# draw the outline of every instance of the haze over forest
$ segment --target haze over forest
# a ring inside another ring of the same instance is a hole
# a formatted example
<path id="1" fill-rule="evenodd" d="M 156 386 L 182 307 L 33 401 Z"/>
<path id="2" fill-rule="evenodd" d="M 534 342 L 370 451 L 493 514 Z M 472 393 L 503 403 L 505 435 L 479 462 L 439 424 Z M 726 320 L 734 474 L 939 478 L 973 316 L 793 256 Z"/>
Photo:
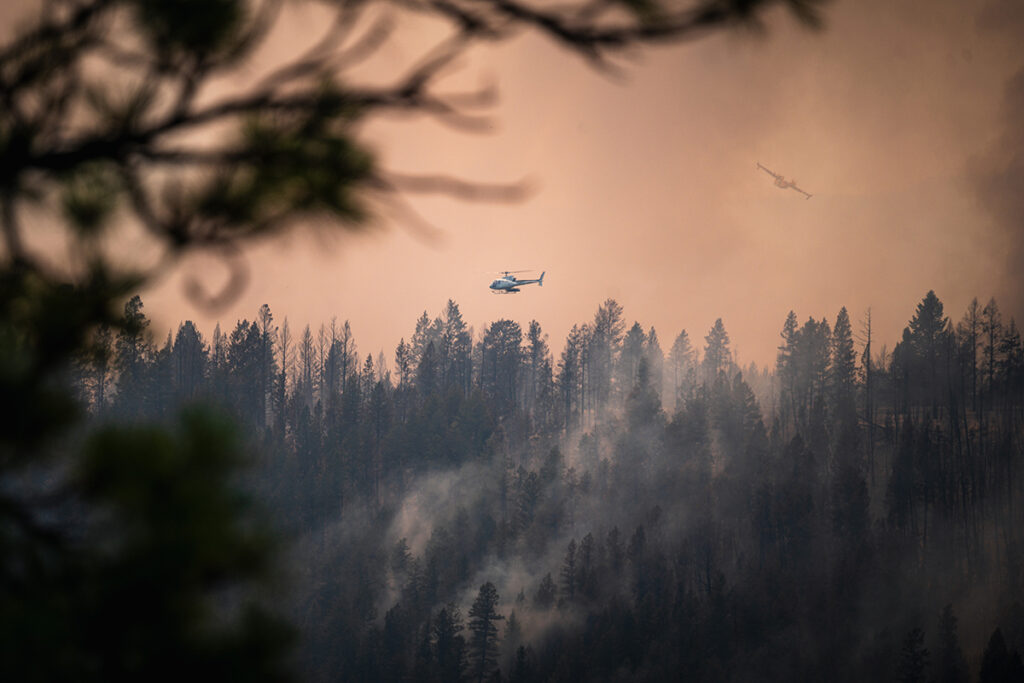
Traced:
<path id="1" fill-rule="evenodd" d="M 204 680 L 489 683 L 607 681 L 868 681 L 994 683 L 1024 680 L 1024 296 L 1024 4 L 1010 0 L 836 0 L 18 0 L 4 5 L 0 27 L 0 681 Z M 501 296 L 486 288 L 497 272 L 524 269 L 545 280 Z M 760 163 L 799 184 L 774 183 Z"/>
<path id="2" fill-rule="evenodd" d="M 694 680 L 1018 680 L 1024 673 L 1024 576 L 1020 558 L 1024 481 L 1024 347 L 1015 321 L 1003 318 L 994 299 L 951 316 L 933 292 L 926 293 L 891 354 L 873 345 L 874 325 L 863 327 L 859 344 L 845 307 L 829 320 L 786 316 L 774 368 L 745 373 L 732 361 L 730 336 L 720 319 L 705 334 L 682 331 L 665 344 L 610 299 L 572 329 L 564 348 L 552 348 L 538 322 L 493 321 L 474 341 L 454 300 L 434 316 L 424 313 L 390 356 L 363 354 L 346 320 L 293 331 L 264 305 L 253 319 L 205 335 L 188 320 L 165 342 L 128 335 L 105 337 L 111 363 L 82 365 L 69 378 L 98 421 L 173 420 L 179 405 L 203 400 L 230 410 L 259 451 L 249 483 L 287 538 L 289 589 L 279 607 L 300 630 L 300 672 L 309 680 L 669 680 L 683 672 Z M 149 327 L 138 297 L 125 306 L 134 330 Z"/>

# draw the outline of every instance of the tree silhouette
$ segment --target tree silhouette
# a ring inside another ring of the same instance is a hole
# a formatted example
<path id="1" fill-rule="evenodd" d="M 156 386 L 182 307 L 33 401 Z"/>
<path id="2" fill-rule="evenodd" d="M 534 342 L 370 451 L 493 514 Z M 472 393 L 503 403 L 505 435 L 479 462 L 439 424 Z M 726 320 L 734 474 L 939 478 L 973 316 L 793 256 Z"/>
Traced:
<path id="1" fill-rule="evenodd" d="M 721 318 L 717 318 L 709 333 L 705 337 L 706 344 L 703 359 L 703 366 L 706 378 L 709 383 L 713 382 L 721 373 L 727 372 L 732 362 L 731 352 L 729 348 L 730 341 Z"/>
<path id="2" fill-rule="evenodd" d="M 940 683 L 966 683 L 969 679 L 967 663 L 960 646 L 957 634 L 957 620 L 953 613 L 951 605 L 946 605 L 941 615 L 939 623 L 939 645 L 936 655 L 935 665 L 937 670 L 935 679 Z"/>
<path id="3" fill-rule="evenodd" d="M 904 639 L 898 666 L 898 680 L 902 683 L 925 683 L 929 654 L 923 645 L 924 635 L 922 629 L 914 628 Z"/>
<path id="4" fill-rule="evenodd" d="M 494 623 L 505 618 L 496 612 L 499 597 L 495 587 L 490 581 L 480 586 L 478 595 L 469 611 L 470 648 L 472 655 L 472 678 L 480 683 L 490 677 L 496 666 L 498 650 L 498 629 Z"/>
<path id="5" fill-rule="evenodd" d="M 1020 680 L 1024 673 L 1024 668 L 1019 653 L 1015 650 L 1009 650 L 1001 629 L 996 627 L 987 645 L 983 655 L 979 677 L 979 683 L 1001 683 Z"/>

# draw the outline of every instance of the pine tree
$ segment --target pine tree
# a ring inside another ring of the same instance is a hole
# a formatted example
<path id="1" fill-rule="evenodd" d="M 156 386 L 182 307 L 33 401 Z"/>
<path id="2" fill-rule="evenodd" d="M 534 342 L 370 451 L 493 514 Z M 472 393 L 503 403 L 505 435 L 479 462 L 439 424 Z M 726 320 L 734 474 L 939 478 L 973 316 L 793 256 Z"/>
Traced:
<path id="1" fill-rule="evenodd" d="M 704 353 L 703 366 L 706 383 L 713 383 L 719 375 L 728 371 L 732 362 L 731 352 L 729 348 L 730 341 L 721 319 L 718 317 L 705 339 L 706 345 Z"/>
<path id="2" fill-rule="evenodd" d="M 522 331 L 518 323 L 503 318 L 491 324 L 484 335 L 482 353 L 481 383 L 484 393 L 494 401 L 499 414 L 508 415 L 514 411 L 518 401 L 523 360 Z"/>
<path id="3" fill-rule="evenodd" d="M 983 654 L 979 678 L 979 683 L 1014 683 L 1024 680 L 1024 667 L 1018 652 L 1009 650 L 1001 629 L 997 627 L 993 633 Z"/>
<path id="4" fill-rule="evenodd" d="M 458 607 L 453 604 L 449 604 L 441 609 L 434 619 L 431 629 L 432 642 L 437 674 L 440 681 L 450 681 L 454 683 L 464 680 L 467 661 L 466 641 L 462 634 L 463 628 L 463 617 Z"/>
<path id="5" fill-rule="evenodd" d="M 860 358 L 863 371 L 864 403 L 864 414 L 867 426 L 868 475 L 873 486 L 875 481 L 875 403 L 876 387 L 875 368 L 872 356 L 873 331 L 871 311 L 869 307 L 862 323 L 862 329 L 864 348 Z"/>
<path id="6" fill-rule="evenodd" d="M 459 306 L 449 298 L 445 308 L 440 337 L 441 382 L 446 389 L 454 387 L 464 394 L 468 393 L 471 380 L 471 341 L 468 328 L 464 321 Z"/>
<path id="7" fill-rule="evenodd" d="M 395 352 L 395 367 L 398 373 L 399 382 L 398 383 L 398 388 L 405 388 L 408 384 L 410 380 L 413 366 L 411 348 L 405 343 L 404 336 L 400 340 Z"/>
<path id="8" fill-rule="evenodd" d="M 523 633 L 521 624 L 514 610 L 509 615 L 505 625 L 504 633 L 502 639 L 501 648 L 503 652 L 503 660 L 506 665 L 504 668 L 511 673 L 515 669 L 516 663 L 516 652 L 522 648 Z"/>
<path id="9" fill-rule="evenodd" d="M 596 600 L 598 590 L 597 579 L 597 563 L 595 541 L 592 534 L 588 532 L 582 539 L 577 550 L 576 565 L 576 590 L 583 600 Z"/>
<path id="10" fill-rule="evenodd" d="M 961 367 L 966 371 L 966 386 L 969 387 L 970 407 L 973 411 L 978 412 L 978 353 L 981 342 L 981 307 L 975 296 L 969 305 L 962 320 L 957 326 L 957 334 Z"/>
<path id="11" fill-rule="evenodd" d="M 295 353 L 289 324 L 286 316 L 275 339 L 275 356 L 281 360 L 277 365 L 279 371 L 274 381 L 273 389 L 274 393 L 275 431 L 283 436 L 285 430 L 287 405 L 288 401 L 289 380 L 295 360 Z"/>
<path id="12" fill-rule="evenodd" d="M 575 599 L 578 579 L 577 572 L 577 547 L 575 539 L 571 539 L 567 547 L 560 572 L 561 588 L 561 593 L 565 602 L 571 604 Z"/>
<path id="13" fill-rule="evenodd" d="M 550 351 L 547 342 L 547 337 L 536 320 L 531 320 L 527 329 L 524 370 L 525 372 L 523 398 L 524 408 L 533 416 L 535 422 L 543 422 L 551 417 L 545 413 L 550 410 L 552 371 Z"/>
<path id="14" fill-rule="evenodd" d="M 437 357 L 435 346 L 433 341 L 429 341 L 421 356 L 417 365 L 416 376 L 416 387 L 421 397 L 427 397 L 432 395 L 436 392 L 438 385 Z"/>
<path id="15" fill-rule="evenodd" d="M 913 628 L 904 639 L 899 661 L 897 673 L 900 683 L 924 683 L 926 679 L 926 672 L 928 664 L 928 650 L 923 646 L 924 636 L 923 631 L 919 628 Z"/>
<path id="16" fill-rule="evenodd" d="M 117 394 L 115 404 L 118 413 L 131 419 L 145 414 L 150 411 L 147 407 L 154 397 L 152 382 L 152 366 L 154 352 L 148 330 L 150 322 L 143 312 L 143 302 L 139 296 L 135 295 L 124 306 L 123 318 L 114 343 L 116 356 L 115 367 L 117 375 Z"/>
<path id="17" fill-rule="evenodd" d="M 637 369 L 644 354 L 644 349 L 647 339 L 643 329 L 637 321 L 632 326 L 623 338 L 621 353 L 620 352 L 618 383 L 627 390 L 635 385 Z"/>
<path id="18" fill-rule="evenodd" d="M 684 328 L 677 336 L 673 343 L 669 356 L 673 386 L 673 400 L 674 412 L 678 412 L 684 401 L 690 398 L 696 384 L 696 351 L 692 346 L 687 332 Z"/>
<path id="19" fill-rule="evenodd" d="M 171 354 L 173 377 L 173 393 L 176 402 L 187 401 L 196 397 L 200 391 L 206 377 L 207 350 L 201 335 L 192 321 L 186 320 L 179 328 L 176 334 Z"/>
<path id="20" fill-rule="evenodd" d="M 793 356 L 797 353 L 798 335 L 798 323 L 795 311 L 789 310 L 781 333 L 782 343 L 778 348 L 776 363 L 776 377 L 779 385 L 781 421 L 784 427 L 796 427 L 796 394 L 797 366 Z"/>
<path id="21" fill-rule="evenodd" d="M 303 331 L 298 348 L 298 376 L 296 384 L 296 395 L 300 402 L 309 410 L 313 409 L 315 369 L 315 347 L 310 327 L 307 323 Z"/>
<path id="22" fill-rule="evenodd" d="M 982 360 L 984 372 L 986 393 L 989 398 L 985 407 L 991 407 L 995 389 L 998 366 L 998 358 L 999 342 L 1002 337 L 1002 317 L 997 304 L 993 297 L 985 306 L 982 311 L 981 327 L 982 335 Z"/>
<path id="23" fill-rule="evenodd" d="M 943 610 L 939 622 L 939 641 L 935 664 L 936 668 L 935 683 L 966 683 L 969 679 L 967 663 L 960 646 L 957 634 L 957 620 L 952 611 L 952 605 L 947 604 Z"/>
<path id="24" fill-rule="evenodd" d="M 1024 388 L 1024 345 L 1019 331 L 1013 318 L 1011 318 L 1009 324 L 1005 327 L 1004 332 L 999 344 L 999 372 L 1002 383 L 1002 390 L 1006 398 L 1015 404 L 1019 404 Z"/>
<path id="25" fill-rule="evenodd" d="M 114 381 L 115 358 L 114 353 L 114 341 L 113 334 L 109 326 L 103 324 L 95 331 L 87 360 L 88 369 L 87 374 L 92 410 L 97 413 L 105 412 L 110 402 Z"/>
<path id="26" fill-rule="evenodd" d="M 557 381 L 561 398 L 562 418 L 566 431 L 581 424 L 584 410 L 585 350 L 589 333 L 587 328 L 573 325 L 566 339 L 559 363 Z"/>
<path id="27" fill-rule="evenodd" d="M 555 605 L 557 598 L 557 587 L 550 573 L 547 573 L 542 579 L 534 596 L 533 602 L 536 607 L 542 610 L 546 610 Z"/>
<path id="28" fill-rule="evenodd" d="M 649 369 L 649 383 L 659 399 L 659 403 L 663 402 L 664 387 L 665 357 L 655 329 L 652 325 L 647 334 L 644 349 L 644 356 Z"/>
<path id="29" fill-rule="evenodd" d="M 519 646 L 515 653 L 515 658 L 510 671 L 509 678 L 510 683 L 528 683 L 535 679 L 531 662 L 530 650 L 524 646 Z"/>
<path id="30" fill-rule="evenodd" d="M 600 306 L 595 314 L 585 349 L 586 359 L 584 363 L 584 382 L 590 395 L 589 400 L 597 416 L 601 417 L 607 403 L 612 395 L 615 367 L 622 347 L 625 325 L 622 306 L 613 299 L 609 298 Z"/>
<path id="31" fill-rule="evenodd" d="M 478 595 L 469 611 L 470 650 L 472 657 L 472 679 L 480 683 L 489 678 L 496 668 L 498 648 L 498 630 L 495 623 L 505 618 L 497 612 L 499 596 L 493 583 L 487 582 L 480 586 Z"/>
<path id="32" fill-rule="evenodd" d="M 911 345 L 914 356 L 921 365 L 920 380 L 924 387 L 921 391 L 932 407 L 933 416 L 937 414 L 941 386 L 939 372 L 942 362 L 941 357 L 946 348 L 945 337 L 949 331 L 949 322 L 943 313 L 943 305 L 931 289 L 918 305 L 909 324 Z"/>
<path id="33" fill-rule="evenodd" d="M 829 372 L 833 406 L 836 413 L 843 420 L 855 420 L 856 416 L 855 412 L 856 360 L 851 324 L 846 308 L 842 307 L 838 314 L 832 331 L 831 358 Z"/>
<path id="34" fill-rule="evenodd" d="M 260 334 L 260 353 L 258 373 L 259 377 L 259 399 L 261 403 L 261 414 L 262 426 L 269 426 L 273 424 L 274 386 L 276 373 L 276 361 L 274 353 L 274 341 L 279 330 L 273 323 L 273 315 L 268 304 L 264 303 L 260 306 L 257 316 L 257 322 Z"/>
<path id="35" fill-rule="evenodd" d="M 411 339 L 411 344 L 414 361 L 418 365 L 421 361 L 428 345 L 434 343 L 434 363 L 438 364 L 438 348 L 441 343 L 441 332 L 444 324 L 439 317 L 432 321 L 425 309 L 415 324 L 414 334 Z"/>

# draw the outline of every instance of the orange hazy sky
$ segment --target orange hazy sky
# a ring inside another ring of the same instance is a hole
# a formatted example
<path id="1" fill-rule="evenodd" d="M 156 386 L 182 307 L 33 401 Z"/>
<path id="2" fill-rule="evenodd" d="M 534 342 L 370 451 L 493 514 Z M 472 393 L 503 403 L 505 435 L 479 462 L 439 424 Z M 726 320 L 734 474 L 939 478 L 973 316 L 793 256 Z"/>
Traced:
<path id="1" fill-rule="evenodd" d="M 305 230 L 254 246 L 247 253 L 252 279 L 237 301 L 217 313 L 199 310 L 182 295 L 187 272 L 214 284 L 220 279 L 215 262 L 195 260 L 156 283 L 142 295 L 158 336 L 192 318 L 208 336 L 217 320 L 227 329 L 268 302 L 279 323 L 286 316 L 295 335 L 304 325 L 349 319 L 361 354 L 383 352 L 390 361 L 400 336 L 408 339 L 421 312 L 437 315 L 452 298 L 478 334 L 493 319 L 539 320 L 557 356 L 569 327 L 590 320 L 599 304 L 610 296 L 623 305 L 627 321 L 655 327 L 665 351 L 682 328 L 699 341 L 721 316 L 741 362 L 772 363 L 786 312 L 830 320 L 846 305 L 856 326 L 870 306 L 878 339 L 892 346 L 924 293 L 934 288 L 955 322 L 973 297 L 996 297 L 1005 315 L 1022 316 L 1024 118 L 1024 4 L 1011 0 L 840 0 L 826 6 L 824 31 L 808 31 L 783 12 L 769 14 L 766 34 L 730 33 L 633 53 L 615 77 L 597 72 L 568 52 L 528 33 L 501 45 L 475 47 L 442 84 L 456 88 L 494 82 L 500 92 L 491 133 L 472 135 L 414 117 L 376 121 L 365 132 L 385 167 L 408 172 L 441 172 L 489 182 L 528 178 L 534 192 L 518 204 L 469 203 L 444 197 L 410 197 L 418 213 L 441 232 L 430 240 L 394 219 L 380 218 L 368 234 L 331 238 Z M 414 60 L 430 42 L 430 28 L 406 23 L 370 68 L 386 73 Z M 298 50 L 318 33 L 319 16 L 306 4 L 288 10 L 275 37 L 275 51 Z M 494 295 L 486 288 L 496 270 L 530 268 L 547 272 L 543 288 L 529 287 L 517 295 Z M 813 198 L 776 188 L 757 161 L 797 181 Z"/>

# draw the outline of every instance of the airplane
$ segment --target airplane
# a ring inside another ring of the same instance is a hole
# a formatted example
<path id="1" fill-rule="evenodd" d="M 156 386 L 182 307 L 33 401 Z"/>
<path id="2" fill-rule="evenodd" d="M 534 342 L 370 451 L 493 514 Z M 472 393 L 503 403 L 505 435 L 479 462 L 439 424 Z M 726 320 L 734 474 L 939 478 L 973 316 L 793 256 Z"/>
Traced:
<path id="1" fill-rule="evenodd" d="M 798 192 L 804 194 L 806 199 L 811 198 L 811 194 L 799 188 L 796 184 L 795 179 L 787 181 L 783 175 L 774 173 L 769 169 L 758 162 L 756 166 L 775 178 L 775 185 L 780 188 L 783 189 L 791 188 Z"/>
<path id="2" fill-rule="evenodd" d="M 494 280 L 490 285 L 490 289 L 497 293 L 507 294 L 508 293 L 517 293 L 520 291 L 519 287 L 523 285 L 535 283 L 542 287 L 545 273 L 543 271 L 538 279 L 518 279 L 512 274 L 519 272 L 528 272 L 526 271 L 502 271 L 502 276 Z"/>

